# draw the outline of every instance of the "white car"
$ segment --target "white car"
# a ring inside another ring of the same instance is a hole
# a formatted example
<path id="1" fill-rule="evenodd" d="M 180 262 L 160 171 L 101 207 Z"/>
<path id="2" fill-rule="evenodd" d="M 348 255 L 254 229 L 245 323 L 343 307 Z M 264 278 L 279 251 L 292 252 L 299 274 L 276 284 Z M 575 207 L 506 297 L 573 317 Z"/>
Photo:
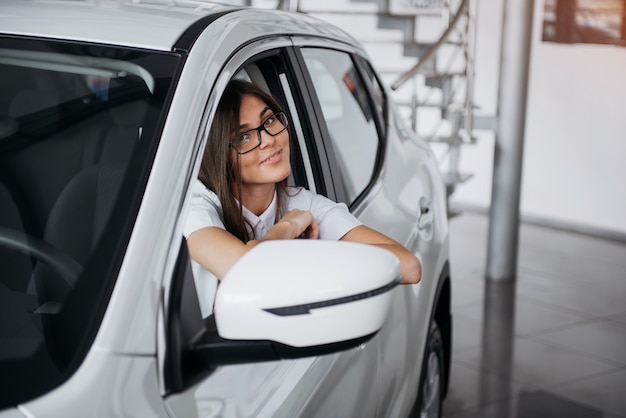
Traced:
<path id="1" fill-rule="evenodd" d="M 451 351 L 450 277 L 445 189 L 430 147 L 408 130 L 361 46 L 341 30 L 302 14 L 211 5 L 195 1 L 100 1 L 2 0 L 0 8 L 0 417 L 292 417 L 439 416 L 447 388 Z M 396 239 L 420 257 L 424 269 L 420 284 L 397 286 L 398 260 L 388 251 L 360 244 L 313 239 L 262 243 L 240 260 L 218 286 L 214 313 L 203 319 L 182 228 L 216 105 L 228 81 L 234 77 L 247 79 L 270 91 L 282 102 L 290 120 L 293 175 L 289 181 L 346 204 L 364 223 Z"/>

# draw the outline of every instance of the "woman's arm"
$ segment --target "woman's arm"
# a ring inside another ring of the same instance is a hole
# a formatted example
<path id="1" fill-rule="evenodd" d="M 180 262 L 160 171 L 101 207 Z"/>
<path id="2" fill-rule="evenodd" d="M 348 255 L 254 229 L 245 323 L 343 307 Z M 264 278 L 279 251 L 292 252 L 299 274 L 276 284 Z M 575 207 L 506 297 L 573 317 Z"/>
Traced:
<path id="1" fill-rule="evenodd" d="M 224 277 L 230 268 L 248 251 L 259 243 L 266 240 L 289 239 L 298 238 L 304 234 L 307 238 L 316 239 L 319 235 L 318 225 L 310 212 L 295 209 L 289 212 L 278 222 L 270 228 L 266 235 L 262 239 L 249 241 L 244 243 L 233 235 L 221 228 L 215 227 L 205 227 L 194 232 L 188 237 L 187 242 L 191 257 L 203 267 L 212 273 L 220 280 Z"/>
<path id="2" fill-rule="evenodd" d="M 414 284 L 419 282 L 421 278 L 421 264 L 418 258 L 399 243 L 383 234 L 366 226 L 362 225 L 352 229 L 343 236 L 341 240 L 357 242 L 374 245 L 388 250 L 394 253 L 400 261 L 400 271 L 402 278 L 402 284 Z"/>

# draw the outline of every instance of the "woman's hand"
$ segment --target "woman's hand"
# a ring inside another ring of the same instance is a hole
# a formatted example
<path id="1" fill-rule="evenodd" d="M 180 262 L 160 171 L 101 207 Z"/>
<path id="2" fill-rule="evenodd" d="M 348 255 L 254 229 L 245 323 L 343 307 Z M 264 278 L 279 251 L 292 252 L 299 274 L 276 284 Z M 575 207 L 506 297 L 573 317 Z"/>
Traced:
<path id="1" fill-rule="evenodd" d="M 298 238 L 317 239 L 319 236 L 319 228 L 317 223 L 311 212 L 295 209 L 286 213 L 280 221 L 270 228 L 264 239 L 291 239 Z"/>

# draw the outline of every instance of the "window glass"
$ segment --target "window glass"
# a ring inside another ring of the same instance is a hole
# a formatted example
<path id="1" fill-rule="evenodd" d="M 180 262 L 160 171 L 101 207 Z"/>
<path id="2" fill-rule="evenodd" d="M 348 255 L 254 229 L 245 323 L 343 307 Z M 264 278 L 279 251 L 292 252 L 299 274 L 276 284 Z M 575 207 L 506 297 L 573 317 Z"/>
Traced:
<path id="1" fill-rule="evenodd" d="M 149 166 L 155 148 L 154 141 L 158 120 L 178 64 L 178 56 L 74 43 L 0 38 L 0 192 L 0 380 L 0 409 L 21 403 L 51 389 L 71 373 L 96 331 L 115 279 L 137 210 L 137 197 L 142 195 L 146 174 L 139 167 Z"/>
<path id="2" fill-rule="evenodd" d="M 307 67 L 310 73 L 316 93 L 320 103 L 330 136 L 330 140 L 340 171 L 347 202 L 352 203 L 363 191 L 371 181 L 375 166 L 379 145 L 379 139 L 368 96 L 362 81 L 350 56 L 343 52 L 313 48 L 303 48 L 302 52 Z"/>

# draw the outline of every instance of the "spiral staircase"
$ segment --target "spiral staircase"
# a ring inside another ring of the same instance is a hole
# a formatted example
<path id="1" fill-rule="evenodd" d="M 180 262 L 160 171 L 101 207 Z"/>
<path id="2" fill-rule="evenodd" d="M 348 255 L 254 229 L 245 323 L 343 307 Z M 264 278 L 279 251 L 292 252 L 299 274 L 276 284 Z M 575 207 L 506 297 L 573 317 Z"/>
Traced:
<path id="1" fill-rule="evenodd" d="M 249 4 L 256 7 L 274 7 L 308 14 L 340 26 L 361 42 L 381 75 L 392 88 L 395 101 L 417 134 L 430 143 L 438 158 L 449 196 L 453 193 L 457 185 L 470 179 L 472 175 L 459 170 L 462 148 L 475 143 L 473 103 L 475 32 L 476 20 L 476 0 L 283 0 L 279 1 L 263 0 L 254 0 Z"/>

